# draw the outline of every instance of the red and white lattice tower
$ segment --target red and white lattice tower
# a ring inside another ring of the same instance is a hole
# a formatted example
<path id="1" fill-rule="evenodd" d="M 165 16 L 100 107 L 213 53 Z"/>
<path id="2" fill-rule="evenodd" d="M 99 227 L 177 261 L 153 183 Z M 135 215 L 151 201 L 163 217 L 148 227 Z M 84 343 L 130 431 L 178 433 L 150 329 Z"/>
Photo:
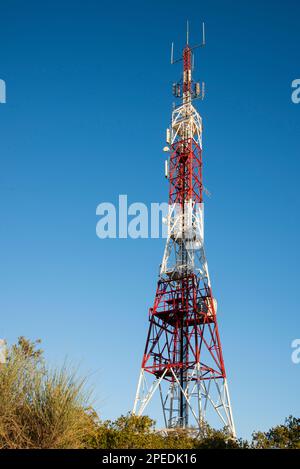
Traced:
<path id="1" fill-rule="evenodd" d="M 204 86 L 194 82 L 192 78 L 193 47 L 189 47 L 188 40 L 183 52 L 183 76 L 181 81 L 173 85 L 173 94 L 182 100 L 181 104 L 173 109 L 171 126 L 167 131 L 169 159 L 166 165 L 166 175 L 169 180 L 169 210 L 167 219 L 168 235 L 153 306 L 150 310 L 149 319 L 149 330 L 139 378 L 133 413 L 141 416 L 157 390 L 160 396 L 165 424 L 167 428 L 180 427 L 195 427 L 201 430 L 205 428 L 205 424 L 218 420 L 221 426 L 227 429 L 228 434 L 235 436 L 235 430 L 217 321 L 217 303 L 213 295 L 204 248 L 204 224 L 202 166 L 202 119 L 193 105 L 194 98 L 203 98 Z"/>

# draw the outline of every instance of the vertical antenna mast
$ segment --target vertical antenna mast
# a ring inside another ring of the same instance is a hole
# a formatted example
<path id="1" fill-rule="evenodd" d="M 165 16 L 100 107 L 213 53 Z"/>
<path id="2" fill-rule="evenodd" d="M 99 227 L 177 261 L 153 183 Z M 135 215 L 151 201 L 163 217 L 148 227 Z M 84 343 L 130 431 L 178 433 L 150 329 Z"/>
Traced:
<path id="1" fill-rule="evenodd" d="M 189 25 L 187 21 L 186 44 L 180 59 L 174 61 L 174 46 L 172 42 L 170 63 L 183 62 L 183 75 L 181 80 L 173 85 L 173 95 L 180 100 L 180 104 L 173 109 L 171 126 L 167 131 L 167 150 L 170 154 L 165 173 L 169 181 L 169 189 L 168 236 L 160 271 L 154 303 L 149 312 L 149 330 L 142 362 L 133 412 L 141 416 L 159 388 L 164 421 L 167 428 L 196 428 L 198 432 L 205 432 L 206 423 L 217 417 L 221 428 L 225 426 L 229 435 L 236 436 L 228 389 L 224 361 L 217 320 L 217 302 L 213 295 L 204 246 L 204 228 L 202 136 L 202 118 L 192 103 L 194 99 L 203 98 L 204 86 L 192 80 L 192 59 L 194 49 L 205 45 L 205 27 L 203 22 L 202 29 L 202 44 L 191 47 L 189 43 Z"/>
<path id="2" fill-rule="evenodd" d="M 186 42 L 188 46 L 189 43 L 189 22 L 187 19 L 186 30 Z"/>

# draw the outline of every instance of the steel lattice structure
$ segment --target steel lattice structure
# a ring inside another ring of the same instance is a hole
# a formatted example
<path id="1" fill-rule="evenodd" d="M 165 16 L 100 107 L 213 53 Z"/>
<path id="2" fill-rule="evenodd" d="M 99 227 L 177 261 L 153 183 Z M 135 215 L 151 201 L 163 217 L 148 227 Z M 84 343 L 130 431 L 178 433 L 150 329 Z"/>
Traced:
<path id="1" fill-rule="evenodd" d="M 173 109 L 171 126 L 167 131 L 168 150 L 170 154 L 167 164 L 167 176 L 169 180 L 169 210 L 167 219 L 168 235 L 157 287 L 154 304 L 149 313 L 149 328 L 133 410 L 135 414 L 140 415 L 144 412 L 155 392 L 159 392 L 166 427 L 195 427 L 200 430 L 206 427 L 208 409 L 212 411 L 231 436 L 236 436 L 217 321 L 217 303 L 213 296 L 204 247 L 204 217 L 202 167 L 202 119 L 193 105 L 193 99 L 203 97 L 203 85 L 194 82 L 192 78 L 192 63 L 193 49 L 187 44 L 183 51 L 183 76 L 181 81 L 173 85 L 174 95 L 182 100 L 181 104 Z"/>

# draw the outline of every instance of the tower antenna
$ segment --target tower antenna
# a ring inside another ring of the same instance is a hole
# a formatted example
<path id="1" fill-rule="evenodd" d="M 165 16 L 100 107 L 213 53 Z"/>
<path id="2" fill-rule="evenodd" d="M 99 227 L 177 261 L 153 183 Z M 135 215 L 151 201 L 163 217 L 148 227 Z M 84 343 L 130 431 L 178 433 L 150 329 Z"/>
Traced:
<path id="1" fill-rule="evenodd" d="M 171 64 L 175 63 L 174 62 L 174 42 L 172 42 L 171 47 Z"/>
<path id="2" fill-rule="evenodd" d="M 189 43 L 189 22 L 187 19 L 186 28 L 186 42 L 188 46 Z"/>
<path id="3" fill-rule="evenodd" d="M 205 29 L 205 24 L 203 21 L 202 26 L 202 46 L 205 46 L 206 44 Z"/>
<path id="4" fill-rule="evenodd" d="M 213 294 L 204 245 L 204 212 L 203 193 L 208 192 L 203 183 L 203 173 L 202 119 L 194 104 L 194 99 L 203 97 L 204 87 L 192 80 L 192 61 L 193 49 L 205 44 L 205 29 L 203 25 L 203 44 L 193 47 L 188 44 L 188 23 L 187 25 L 187 43 L 184 48 L 181 59 L 183 63 L 182 77 L 179 82 L 173 84 L 173 93 L 181 102 L 172 112 L 172 122 L 166 133 L 167 146 L 163 149 L 170 154 L 165 166 L 165 176 L 169 181 L 169 203 L 166 221 L 168 225 L 168 236 L 159 275 L 154 302 L 149 311 L 149 330 L 143 355 L 134 406 L 133 413 L 141 416 L 156 393 L 160 395 L 163 416 L 166 428 L 185 428 L 204 434 L 207 430 L 207 423 L 219 421 L 219 427 L 227 429 L 228 434 L 235 438 L 235 429 L 232 412 L 217 318 L 217 302 Z M 174 64 L 172 44 L 171 60 Z"/>

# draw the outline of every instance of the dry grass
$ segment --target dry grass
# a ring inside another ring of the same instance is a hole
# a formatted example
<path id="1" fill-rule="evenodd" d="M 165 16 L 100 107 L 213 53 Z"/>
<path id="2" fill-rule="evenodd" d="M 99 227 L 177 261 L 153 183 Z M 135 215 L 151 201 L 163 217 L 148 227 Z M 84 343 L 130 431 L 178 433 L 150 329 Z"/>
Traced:
<path id="1" fill-rule="evenodd" d="M 85 391 L 85 381 L 77 378 L 76 373 L 68 371 L 66 366 L 59 370 L 52 370 L 46 367 L 41 350 L 36 349 L 37 343 L 31 343 L 24 338 L 20 338 L 18 344 L 9 349 L 6 364 L 1 365 L 0 376 L 0 448 L 78 448 L 85 447 L 85 442 L 91 438 L 97 427 L 97 417 L 90 406 L 89 401 L 90 396 Z"/>

